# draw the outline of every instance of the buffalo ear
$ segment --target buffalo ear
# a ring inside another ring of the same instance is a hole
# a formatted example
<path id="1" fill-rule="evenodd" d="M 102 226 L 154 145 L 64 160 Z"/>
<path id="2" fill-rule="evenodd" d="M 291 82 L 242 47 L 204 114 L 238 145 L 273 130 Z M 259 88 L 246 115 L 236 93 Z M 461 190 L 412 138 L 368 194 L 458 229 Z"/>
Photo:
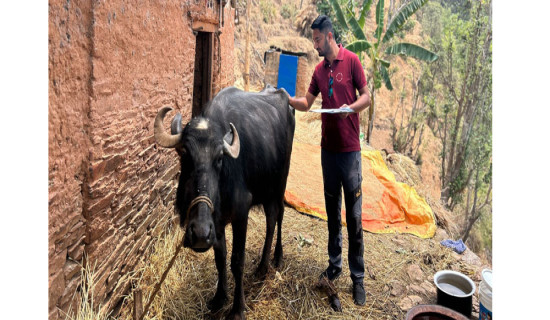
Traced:
<path id="1" fill-rule="evenodd" d="M 171 122 L 171 134 L 174 135 L 181 135 L 181 134 L 183 130 L 182 125 L 182 117 L 181 113 L 178 112 L 174 117 Z M 178 144 L 175 148 L 179 156 L 182 156 L 186 151 L 182 144 Z"/>
<path id="2" fill-rule="evenodd" d="M 224 145 L 223 150 L 225 154 L 227 154 L 233 158 L 237 158 L 239 156 L 240 148 L 240 141 L 238 133 L 235 127 L 232 123 L 230 123 L 231 131 L 226 134 L 223 139 L 223 143 Z M 227 141 L 231 141 L 232 140 L 231 144 Z"/>

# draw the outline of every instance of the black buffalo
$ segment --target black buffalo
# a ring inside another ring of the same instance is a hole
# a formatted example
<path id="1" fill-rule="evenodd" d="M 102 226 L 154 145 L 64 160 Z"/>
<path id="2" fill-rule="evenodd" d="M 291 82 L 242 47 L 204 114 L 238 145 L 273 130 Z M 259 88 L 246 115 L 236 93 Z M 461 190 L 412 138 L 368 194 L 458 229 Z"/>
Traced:
<path id="1" fill-rule="evenodd" d="M 185 227 L 184 246 L 203 253 L 213 246 L 218 274 L 217 291 L 208 306 L 213 311 L 219 310 L 227 300 L 226 248 L 225 226 L 231 222 L 233 233 L 233 247 L 231 261 L 231 268 L 236 282 L 233 307 L 228 318 L 244 318 L 243 273 L 248 214 L 252 205 L 263 205 L 266 217 L 266 236 L 261 260 L 255 274 L 262 279 L 266 276 L 275 226 L 277 225 L 277 239 L 274 256 L 274 266 L 279 267 L 283 255 L 281 231 L 284 209 L 283 201 L 289 169 L 295 125 L 294 113 L 289 106 L 286 92 L 269 87 L 258 93 L 245 92 L 233 87 L 222 90 L 206 107 L 202 114 L 195 117 L 182 129 L 179 113 L 173 120 L 171 134 L 165 132 L 162 125 L 163 120 L 170 107 L 160 108 L 155 120 L 155 140 L 163 147 L 176 149 L 181 159 L 181 171 L 175 204 L 179 210 L 181 226 Z"/>

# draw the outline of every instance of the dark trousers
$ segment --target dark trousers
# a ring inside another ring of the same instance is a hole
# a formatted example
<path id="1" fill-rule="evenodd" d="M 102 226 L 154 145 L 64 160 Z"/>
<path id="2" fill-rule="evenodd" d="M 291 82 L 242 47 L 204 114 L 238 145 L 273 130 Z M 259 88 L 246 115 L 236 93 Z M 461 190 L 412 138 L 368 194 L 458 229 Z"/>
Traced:
<path id="1" fill-rule="evenodd" d="M 330 278 L 342 271 L 342 243 L 341 220 L 341 210 L 342 186 L 344 191 L 344 198 L 346 209 L 346 217 L 349 245 L 348 256 L 350 275 L 353 282 L 362 282 L 364 278 L 364 269 L 363 250 L 364 252 L 361 212 L 362 214 L 362 196 L 361 185 L 362 181 L 361 160 L 361 155 L 360 151 L 354 152 L 334 153 L 322 149 L 321 156 L 324 186 L 325 203 L 328 220 L 329 239 L 328 243 L 329 265 L 328 272 Z"/>

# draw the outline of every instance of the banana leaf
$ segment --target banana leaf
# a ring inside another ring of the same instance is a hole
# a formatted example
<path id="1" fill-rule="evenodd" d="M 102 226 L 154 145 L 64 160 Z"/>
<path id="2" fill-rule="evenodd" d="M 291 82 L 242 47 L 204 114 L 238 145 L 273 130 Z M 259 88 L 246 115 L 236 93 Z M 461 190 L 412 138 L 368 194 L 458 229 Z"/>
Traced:
<path id="1" fill-rule="evenodd" d="M 328 0 L 334 10 L 339 23 L 344 29 L 348 29 L 349 28 L 346 22 L 346 20 L 342 10 L 337 0 Z"/>
<path id="2" fill-rule="evenodd" d="M 384 22 L 384 0 L 379 0 L 379 1 L 376 8 L 376 18 L 377 28 L 375 31 L 375 38 L 378 39 L 378 43 L 380 42 L 380 38 L 383 30 Z"/>
<path id="3" fill-rule="evenodd" d="M 345 48 L 359 55 L 359 53 L 368 50 L 372 46 L 368 41 L 364 40 L 357 40 L 347 45 Z"/>
<path id="4" fill-rule="evenodd" d="M 358 23 L 356 19 L 351 15 L 348 20 L 348 23 L 356 39 L 361 40 L 366 40 L 366 37 L 361 27 Z"/>
<path id="5" fill-rule="evenodd" d="M 413 0 L 410 2 L 401 9 L 399 11 L 393 18 L 389 24 L 383 39 L 382 42 L 386 42 L 391 39 L 394 35 L 405 23 L 416 11 L 428 2 L 428 0 Z"/>
<path id="6" fill-rule="evenodd" d="M 370 10 L 371 4 L 372 4 L 372 0 L 364 0 L 359 20 L 358 21 L 359 26 L 362 28 L 364 27 L 366 18 L 367 15 Z"/>
<path id="7" fill-rule="evenodd" d="M 385 51 L 386 54 L 393 54 L 410 56 L 420 60 L 425 61 L 432 62 L 438 59 L 438 56 L 434 53 L 424 48 L 414 44 L 408 43 L 398 43 L 387 48 Z"/>
<path id="8" fill-rule="evenodd" d="M 386 88 L 389 90 L 393 90 L 393 86 L 392 86 L 390 78 L 388 72 L 386 68 L 383 64 L 381 64 L 379 69 L 382 76 L 383 81 L 384 80 Z"/>

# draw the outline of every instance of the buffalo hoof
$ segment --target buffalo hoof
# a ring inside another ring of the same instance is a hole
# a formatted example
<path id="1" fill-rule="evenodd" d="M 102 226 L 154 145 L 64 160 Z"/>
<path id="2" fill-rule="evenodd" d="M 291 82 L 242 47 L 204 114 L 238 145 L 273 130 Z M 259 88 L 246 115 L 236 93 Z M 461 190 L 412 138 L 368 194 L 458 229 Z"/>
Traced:
<path id="1" fill-rule="evenodd" d="M 277 268 L 279 268 L 282 264 L 282 254 L 278 255 L 276 253 L 272 262 L 274 267 Z"/>
<path id="2" fill-rule="evenodd" d="M 255 277 L 260 280 L 265 280 L 268 271 L 268 267 L 265 265 L 259 265 L 254 274 Z"/>
<path id="3" fill-rule="evenodd" d="M 225 296 L 220 297 L 216 295 L 207 303 L 207 306 L 210 311 L 214 313 L 218 312 L 225 304 L 227 301 L 227 297 Z"/>
<path id="4" fill-rule="evenodd" d="M 246 318 L 243 311 L 237 312 L 231 311 L 231 313 L 225 318 L 228 320 L 242 320 L 246 319 Z"/>

